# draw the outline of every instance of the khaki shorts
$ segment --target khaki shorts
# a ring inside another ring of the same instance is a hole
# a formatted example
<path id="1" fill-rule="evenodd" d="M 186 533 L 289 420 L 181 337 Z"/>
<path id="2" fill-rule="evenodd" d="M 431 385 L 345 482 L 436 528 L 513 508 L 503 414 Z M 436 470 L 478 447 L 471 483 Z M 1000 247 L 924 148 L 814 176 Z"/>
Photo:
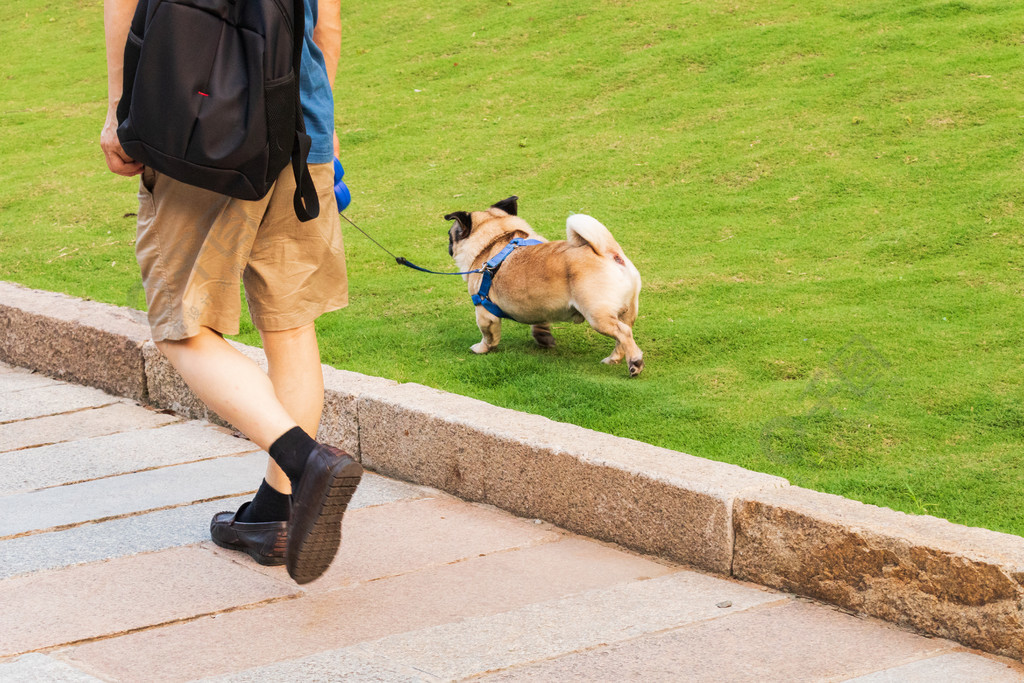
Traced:
<path id="1" fill-rule="evenodd" d="M 197 335 L 203 326 L 225 335 L 238 334 L 241 309 L 239 282 L 243 281 L 252 321 L 260 331 L 281 331 L 306 325 L 322 314 L 348 305 L 348 289 L 340 222 L 333 191 L 333 164 L 309 165 L 320 200 L 320 217 L 301 223 L 293 212 L 294 176 L 289 165 L 266 197 L 257 201 L 241 200 L 187 185 L 148 168 L 143 171 L 140 186 L 136 256 L 140 266 L 154 341 L 177 340 Z"/>

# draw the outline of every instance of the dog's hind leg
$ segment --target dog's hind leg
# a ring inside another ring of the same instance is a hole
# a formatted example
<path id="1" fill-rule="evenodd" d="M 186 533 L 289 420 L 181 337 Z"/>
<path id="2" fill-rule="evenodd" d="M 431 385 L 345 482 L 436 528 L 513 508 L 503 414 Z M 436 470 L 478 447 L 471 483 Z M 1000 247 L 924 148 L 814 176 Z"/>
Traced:
<path id="1" fill-rule="evenodd" d="M 630 377 L 636 377 L 643 369 L 644 365 L 642 352 L 636 344 L 630 327 L 613 315 L 601 315 L 588 320 L 589 324 L 598 332 L 616 340 L 616 345 L 611 355 L 601 361 L 607 364 L 617 364 L 625 357 L 628 362 Z"/>
<path id="2" fill-rule="evenodd" d="M 640 291 L 639 286 L 637 286 L 626 308 L 619 317 L 627 325 L 632 328 L 638 316 L 639 296 Z"/>
<path id="3" fill-rule="evenodd" d="M 537 344 L 543 348 L 551 348 L 555 347 L 556 343 L 552 333 L 550 323 L 531 325 L 531 333 Z"/>
<path id="4" fill-rule="evenodd" d="M 480 342 L 470 347 L 472 352 L 479 354 L 485 354 L 497 346 L 500 340 L 501 334 L 501 319 L 493 315 L 481 306 L 476 306 L 476 320 L 483 337 Z"/>

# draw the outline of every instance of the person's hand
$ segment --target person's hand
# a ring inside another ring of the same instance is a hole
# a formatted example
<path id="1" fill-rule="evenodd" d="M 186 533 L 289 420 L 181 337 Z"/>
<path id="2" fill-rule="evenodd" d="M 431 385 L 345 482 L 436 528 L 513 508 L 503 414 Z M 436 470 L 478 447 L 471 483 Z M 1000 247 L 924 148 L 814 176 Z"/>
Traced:
<path id="1" fill-rule="evenodd" d="M 337 135 L 336 130 L 333 135 L 333 149 L 335 158 L 340 158 L 340 146 L 339 139 Z"/>
<path id="2" fill-rule="evenodd" d="M 109 169 L 116 174 L 124 176 L 132 176 L 140 174 L 144 167 L 142 163 L 134 161 L 125 152 L 117 136 L 117 125 L 115 109 L 111 107 L 109 111 L 100 136 L 100 145 Z"/>

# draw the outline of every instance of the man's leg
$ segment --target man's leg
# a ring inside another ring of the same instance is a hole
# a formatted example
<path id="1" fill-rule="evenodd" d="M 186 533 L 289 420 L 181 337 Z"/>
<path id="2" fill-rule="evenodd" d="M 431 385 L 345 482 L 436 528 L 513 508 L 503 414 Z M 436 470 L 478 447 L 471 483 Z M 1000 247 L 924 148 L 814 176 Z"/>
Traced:
<path id="1" fill-rule="evenodd" d="M 260 331 L 269 368 L 269 378 L 279 401 L 289 414 L 304 431 L 315 438 L 322 415 L 324 398 L 323 377 L 320 355 L 314 323 L 297 328 L 283 331 Z M 273 489 L 285 494 L 291 494 L 291 486 L 288 478 L 276 463 L 270 458 L 265 479 Z"/>
<path id="2" fill-rule="evenodd" d="M 298 425 L 278 398 L 271 380 L 258 365 L 243 355 L 213 330 L 202 326 L 198 335 L 182 340 L 156 342 L 159 348 L 191 388 L 205 404 L 262 448 L 268 451 L 277 438 Z"/>
<path id="3" fill-rule="evenodd" d="M 290 423 L 281 419 L 279 407 L 273 406 L 275 417 L 265 423 L 260 418 L 267 404 L 274 405 L 268 395 L 267 374 L 228 344 L 217 334 L 204 328 L 205 332 L 184 342 L 161 342 L 161 350 L 170 354 L 172 365 L 181 366 L 188 382 L 212 408 L 244 433 L 262 428 L 265 432 L 257 442 L 266 450 L 279 437 L 297 425 L 308 435 L 316 437 L 323 408 L 323 378 L 314 323 L 290 330 L 261 332 L 269 367 L 269 380 L 274 397 L 290 418 Z M 253 499 L 235 518 L 238 522 L 255 523 L 288 521 L 290 506 L 291 483 L 288 475 L 269 457 L 265 478 Z M 250 417 L 258 418 L 250 424 L 243 424 Z M 225 372 L 231 377 L 227 381 L 220 375 Z M 253 400 L 261 405 L 250 405 Z"/>
<path id="4" fill-rule="evenodd" d="M 295 493 L 291 516 L 285 521 L 244 521 L 250 503 L 233 513 L 218 513 L 211 524 L 211 533 L 218 544 L 246 552 L 263 564 L 279 564 L 283 540 L 289 573 L 299 584 L 318 578 L 329 567 L 340 542 L 340 519 L 362 475 L 362 468 L 346 454 L 316 443 L 287 411 L 270 377 L 215 332 L 203 327 L 198 335 L 179 341 L 164 341 L 157 344 L 193 390 L 208 406 L 269 452 Z M 314 329 L 311 324 L 294 330 L 264 335 L 269 341 L 268 358 L 284 399 L 315 434 L 323 399 L 322 374 Z M 274 504 L 275 500 L 287 509 L 288 495 L 265 482 L 256 497 Z M 271 467 L 271 477 L 280 483 L 280 473 Z M 312 381 L 312 392 L 302 385 L 304 380 Z"/>
<path id="5" fill-rule="evenodd" d="M 320 576 L 332 562 L 341 540 L 341 518 L 362 477 L 362 467 L 349 456 L 331 447 L 319 447 L 310 453 L 306 465 L 307 472 L 298 480 L 280 458 L 274 458 L 288 476 L 283 479 L 291 482 L 294 502 L 289 520 L 287 553 L 289 574 L 296 582 L 303 584 Z M 281 437 L 278 443 L 290 440 L 297 433 L 303 438 L 316 435 L 323 408 L 324 393 L 322 369 L 314 324 L 310 323 L 300 327 L 276 332 L 261 331 L 268 362 L 269 375 L 279 400 L 300 425 Z M 273 463 L 268 468 L 268 481 L 272 484 L 281 479 Z"/>

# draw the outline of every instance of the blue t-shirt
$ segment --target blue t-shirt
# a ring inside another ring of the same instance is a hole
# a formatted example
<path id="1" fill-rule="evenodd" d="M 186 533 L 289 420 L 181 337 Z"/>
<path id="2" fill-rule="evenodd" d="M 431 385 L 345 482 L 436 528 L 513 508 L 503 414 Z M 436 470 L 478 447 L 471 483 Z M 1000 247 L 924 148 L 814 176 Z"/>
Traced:
<path id="1" fill-rule="evenodd" d="M 311 149 L 307 158 L 308 164 L 329 163 L 333 161 L 334 108 L 333 97 L 322 52 L 313 40 L 313 34 L 318 15 L 318 0 L 305 0 L 305 37 L 300 72 L 300 90 L 306 131 L 312 141 Z"/>

